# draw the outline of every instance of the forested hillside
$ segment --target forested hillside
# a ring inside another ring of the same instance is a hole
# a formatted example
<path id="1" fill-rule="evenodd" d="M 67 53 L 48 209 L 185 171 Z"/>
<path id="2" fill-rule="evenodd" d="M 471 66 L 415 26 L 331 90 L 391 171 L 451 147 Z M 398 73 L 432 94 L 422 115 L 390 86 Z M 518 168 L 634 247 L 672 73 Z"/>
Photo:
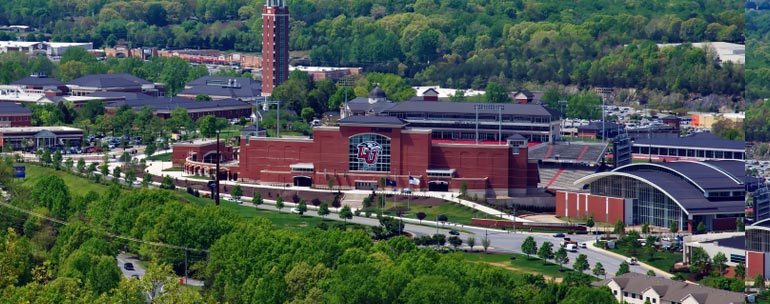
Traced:
<path id="1" fill-rule="evenodd" d="M 290 49 L 308 51 L 312 64 L 363 66 L 366 70 L 396 73 L 411 80 L 412 84 L 439 84 L 452 87 L 484 88 L 489 81 L 502 84 L 510 89 L 522 87 L 526 83 L 547 83 L 626 87 L 683 93 L 743 95 L 743 66 L 715 65 L 707 51 L 686 49 L 656 50 L 654 43 L 717 41 L 743 43 L 745 2 L 734 0 L 677 0 L 621 1 L 611 0 L 577 1 L 545 0 L 490 1 L 482 0 L 424 0 L 410 1 L 360 0 L 340 1 L 318 0 L 287 0 L 292 15 Z M 147 46 L 167 48 L 208 48 L 254 52 L 259 52 L 261 47 L 261 8 L 265 1 L 227 0 L 144 1 L 21 0 L 0 2 L 0 24 L 27 24 L 38 28 L 56 41 L 93 41 L 97 47 L 128 41 L 133 46 Z"/>
<path id="2" fill-rule="evenodd" d="M 170 190 L 128 189 L 89 185 L 104 190 L 103 194 L 68 188 L 61 175 L 80 183 L 91 183 L 59 171 L 49 172 L 30 188 L 10 179 L 13 169 L 11 159 L 0 159 L 0 181 L 13 196 L 12 205 L 42 215 L 70 222 L 66 226 L 0 205 L 0 302 L 7 303 L 147 303 L 141 292 L 150 292 L 162 285 L 164 290 L 151 303 L 538 303 L 607 304 L 616 303 L 608 288 L 590 288 L 587 276 L 567 275 L 562 283 L 549 282 L 539 275 L 517 273 L 498 267 L 465 261 L 461 254 L 444 254 L 430 248 L 418 248 L 413 240 L 401 236 L 385 241 L 373 242 L 374 230 L 367 227 L 350 228 L 340 223 L 327 228 L 309 228 L 304 231 L 277 228 L 266 218 L 244 218 L 223 206 L 202 207 L 182 200 Z M 148 263 L 148 273 L 140 279 L 123 277 L 114 258 L 120 251 L 128 251 L 143 258 Z M 190 275 L 206 282 L 204 288 L 180 288 L 178 277 L 183 275 L 186 255 L 189 261 Z M 208 255 L 199 252 L 160 247 L 157 243 L 208 250 Z M 128 237 L 138 241 L 113 238 L 112 234 Z"/>
<path id="3" fill-rule="evenodd" d="M 746 131 L 746 140 L 751 141 L 770 141 L 770 102 L 764 100 L 770 97 L 770 42 L 770 11 L 749 11 L 746 15 L 747 26 L 746 31 L 747 48 L 746 59 L 746 100 L 751 103 L 746 115 L 745 125 Z M 758 155 L 764 157 L 764 152 Z"/>

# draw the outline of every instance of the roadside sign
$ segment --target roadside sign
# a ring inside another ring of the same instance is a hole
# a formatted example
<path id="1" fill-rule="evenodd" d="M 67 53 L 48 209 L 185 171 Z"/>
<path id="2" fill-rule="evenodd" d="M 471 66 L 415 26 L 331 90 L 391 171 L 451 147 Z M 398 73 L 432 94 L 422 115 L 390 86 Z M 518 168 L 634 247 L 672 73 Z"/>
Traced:
<path id="1" fill-rule="evenodd" d="M 14 166 L 14 170 L 15 170 L 13 177 L 16 178 L 24 178 L 26 177 L 25 170 L 25 166 Z"/>

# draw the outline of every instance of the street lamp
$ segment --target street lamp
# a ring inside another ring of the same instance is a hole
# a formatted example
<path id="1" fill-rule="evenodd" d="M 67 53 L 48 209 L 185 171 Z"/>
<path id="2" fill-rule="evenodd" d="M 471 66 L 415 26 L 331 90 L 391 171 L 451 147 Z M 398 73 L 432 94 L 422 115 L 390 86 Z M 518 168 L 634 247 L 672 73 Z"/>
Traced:
<path id="1" fill-rule="evenodd" d="M 215 205 L 219 207 L 220 201 L 220 192 L 219 188 L 220 186 L 219 175 L 221 155 L 220 154 L 220 148 L 219 144 L 220 144 L 219 138 L 220 134 L 220 130 L 218 128 L 216 131 L 216 146 L 217 156 L 216 161 L 215 184 Z"/>

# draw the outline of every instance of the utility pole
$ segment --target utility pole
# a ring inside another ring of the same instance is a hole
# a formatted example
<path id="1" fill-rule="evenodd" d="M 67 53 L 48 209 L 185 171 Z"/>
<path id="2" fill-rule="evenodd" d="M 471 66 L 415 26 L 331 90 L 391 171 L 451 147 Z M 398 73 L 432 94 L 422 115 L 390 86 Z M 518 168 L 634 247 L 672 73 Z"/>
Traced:
<path id="1" fill-rule="evenodd" d="M 220 142 L 219 138 L 220 134 L 220 130 L 218 129 L 217 128 L 216 135 L 216 141 L 217 157 L 216 161 L 215 184 L 215 205 L 219 207 L 220 201 L 220 189 L 219 191 L 220 184 L 220 180 L 219 176 L 221 156 L 220 151 Z"/>

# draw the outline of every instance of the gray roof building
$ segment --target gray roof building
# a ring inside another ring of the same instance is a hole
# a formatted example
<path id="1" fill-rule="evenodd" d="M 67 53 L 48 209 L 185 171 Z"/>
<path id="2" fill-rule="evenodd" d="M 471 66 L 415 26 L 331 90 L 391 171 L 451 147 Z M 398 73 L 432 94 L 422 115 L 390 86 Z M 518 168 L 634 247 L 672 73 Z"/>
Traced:
<path id="1" fill-rule="evenodd" d="M 709 304 L 735 304 L 744 303 L 746 297 L 741 293 L 733 292 L 657 277 L 636 273 L 627 273 L 625 274 L 593 283 L 594 286 L 605 286 L 609 287 L 613 294 L 619 302 L 640 303 L 647 301 L 650 303 L 686 303 Z"/>
<path id="2" fill-rule="evenodd" d="M 253 79 L 244 77 L 208 76 L 204 76 L 186 84 L 185 89 L 177 95 L 181 97 L 194 98 L 199 95 L 207 95 L 215 100 L 222 99 L 235 99 L 245 101 L 255 100 L 261 97 L 262 91 L 262 83 Z"/>

